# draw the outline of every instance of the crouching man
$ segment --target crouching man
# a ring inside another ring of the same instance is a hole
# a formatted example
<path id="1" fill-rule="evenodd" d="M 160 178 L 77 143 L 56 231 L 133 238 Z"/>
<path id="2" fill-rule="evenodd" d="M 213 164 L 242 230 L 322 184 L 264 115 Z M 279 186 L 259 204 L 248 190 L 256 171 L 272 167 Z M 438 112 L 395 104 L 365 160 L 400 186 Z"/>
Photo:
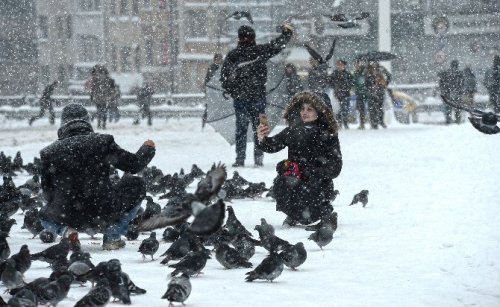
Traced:
<path id="1" fill-rule="evenodd" d="M 48 204 L 42 208 L 40 217 L 43 225 L 47 230 L 62 236 L 67 236 L 73 232 L 84 232 L 92 235 L 96 233 L 103 233 L 103 249 L 112 250 L 124 247 L 125 243 L 120 237 L 126 233 L 129 223 L 135 216 L 146 193 L 145 184 L 142 178 L 126 174 L 118 183 L 113 185 L 110 179 L 110 166 L 132 174 L 139 172 L 151 161 L 155 154 L 155 143 L 151 140 L 146 140 L 136 153 L 130 153 L 116 144 L 112 135 L 95 133 L 92 128 L 88 111 L 80 104 L 70 104 L 64 108 L 61 117 L 61 126 L 58 131 L 58 139 L 41 151 L 41 181 L 43 192 Z"/>

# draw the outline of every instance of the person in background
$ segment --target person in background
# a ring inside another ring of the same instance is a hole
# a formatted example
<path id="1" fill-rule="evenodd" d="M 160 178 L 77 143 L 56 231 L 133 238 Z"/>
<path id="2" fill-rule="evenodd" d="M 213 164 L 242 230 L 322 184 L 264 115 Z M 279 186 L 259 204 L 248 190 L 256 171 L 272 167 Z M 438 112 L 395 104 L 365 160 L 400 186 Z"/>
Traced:
<path id="1" fill-rule="evenodd" d="M 463 105 L 468 107 L 472 107 L 474 104 L 474 95 L 477 91 L 477 83 L 476 78 L 470 66 L 468 66 L 463 70 L 464 82 L 464 86 Z"/>
<path id="2" fill-rule="evenodd" d="M 113 99 L 110 100 L 109 109 L 109 121 L 110 123 L 114 120 L 115 123 L 119 121 L 120 117 L 119 107 L 121 94 L 120 88 L 118 84 L 117 85 L 113 79 L 113 90 L 114 96 L 113 94 Z"/>
<path id="3" fill-rule="evenodd" d="M 91 74 L 90 89 L 90 101 L 96 105 L 97 128 L 106 129 L 107 109 L 109 105 L 115 97 L 115 83 L 113 79 L 109 77 L 109 71 L 103 66 L 98 64 L 93 67 Z"/>
<path id="4" fill-rule="evenodd" d="M 288 147 L 288 158 L 278 163 L 276 169 L 278 174 L 274 181 L 274 189 L 277 210 L 287 214 L 284 226 L 293 226 L 297 224 L 310 224 L 320 220 L 329 220 L 334 211 L 331 202 L 334 196 L 334 190 L 333 179 L 339 175 L 342 168 L 342 157 L 338 135 L 338 127 L 332 110 L 319 95 L 308 92 L 301 92 L 292 97 L 284 114 L 288 127 L 275 135 L 269 138 L 270 128 L 262 123 L 258 128 L 258 147 L 265 152 L 274 153 Z"/>
<path id="5" fill-rule="evenodd" d="M 341 59 L 336 62 L 335 69 L 330 76 L 330 84 L 334 91 L 334 94 L 340 105 L 340 120 L 344 128 L 347 129 L 349 128 L 348 124 L 348 120 L 350 104 L 350 91 L 353 85 L 353 78 L 350 72 L 347 69 L 347 62 Z"/>
<path id="6" fill-rule="evenodd" d="M 146 118 L 148 119 L 147 123 L 150 127 L 152 124 L 152 114 L 151 109 L 152 99 L 154 92 L 153 88 L 152 87 L 149 83 L 147 83 L 138 91 L 137 96 L 137 102 L 140 108 L 140 113 L 142 114 L 142 118 L 148 117 Z M 139 116 L 139 114 L 134 122 L 134 124 L 138 125 L 140 121 Z"/>
<path id="7" fill-rule="evenodd" d="M 55 114 L 53 106 L 54 100 L 51 96 L 59 82 L 56 80 L 44 88 L 42 95 L 39 101 L 40 109 L 40 113 L 34 116 L 29 119 L 29 125 L 31 126 L 34 121 L 44 116 L 46 109 L 49 113 L 49 121 L 51 125 L 55 125 Z"/>
<path id="8" fill-rule="evenodd" d="M 356 108 L 359 113 L 360 124 L 358 129 L 365 129 L 366 115 L 366 105 L 368 101 L 369 97 L 369 93 L 365 83 L 366 75 L 367 70 L 365 66 L 365 62 L 361 60 L 355 60 L 355 69 L 353 73 L 353 83 L 354 91 L 356 95 Z"/>
<path id="9" fill-rule="evenodd" d="M 223 64 L 223 55 L 220 53 L 216 53 L 214 56 L 213 61 L 207 70 L 204 81 L 204 87 L 209 82 L 219 69 L 222 64 Z"/>
<path id="10" fill-rule="evenodd" d="M 441 94 L 449 101 L 454 104 L 458 105 L 462 105 L 462 99 L 464 87 L 464 79 L 463 72 L 459 70 L 459 64 L 458 60 L 453 60 L 450 65 L 450 69 L 443 71 L 439 72 L 438 76 L 439 78 L 439 89 Z M 447 104 L 443 104 L 445 117 L 445 123 L 449 125 L 452 121 L 452 114 L 454 110 L 455 116 L 454 122 L 458 124 L 461 122 L 461 110 L 457 108 L 453 108 Z"/>
<path id="11" fill-rule="evenodd" d="M 329 85 L 328 79 L 329 81 L 327 70 L 327 64 L 321 64 L 315 59 L 311 57 L 309 61 L 311 66 L 308 72 L 308 76 L 307 80 L 309 92 L 310 91 L 314 93 L 319 93 L 326 92 Z"/>
<path id="12" fill-rule="evenodd" d="M 291 63 L 287 63 L 285 66 L 285 85 L 286 87 L 285 100 L 287 103 L 290 99 L 292 97 L 297 93 L 303 91 L 303 87 L 300 79 L 297 73 L 297 71 L 295 65 Z"/>
<path id="13" fill-rule="evenodd" d="M 383 129 L 387 127 L 384 121 L 384 98 L 387 87 L 391 80 L 391 74 L 382 66 L 377 62 L 371 62 L 368 66 L 365 78 L 365 86 L 368 91 L 368 103 L 370 118 L 372 129 L 378 129 L 379 124 Z"/>
<path id="14" fill-rule="evenodd" d="M 500 113 L 500 55 L 495 55 L 494 58 L 492 67 L 486 71 L 483 83 L 487 90 L 489 95 L 489 100 L 491 107 L 493 107 L 495 113 Z"/>
<path id="15" fill-rule="evenodd" d="M 257 137 L 256 130 L 259 123 L 259 114 L 265 113 L 266 103 L 267 61 L 281 52 L 292 37 L 293 31 L 293 27 L 287 23 L 281 26 L 281 35 L 267 44 L 256 44 L 256 37 L 254 29 L 246 25 L 241 26 L 238 30 L 238 43 L 237 47 L 229 52 L 225 58 L 221 72 L 221 76 L 220 80 L 223 88 L 233 99 L 233 104 L 236 117 L 236 161 L 231 165 L 234 167 L 243 167 L 245 163 L 248 125 L 251 124 L 254 132 L 254 143 L 257 143 Z M 254 162 L 256 167 L 263 167 L 263 152 L 255 146 L 254 153 Z"/>
<path id="16" fill-rule="evenodd" d="M 151 140 L 146 140 L 136 153 L 128 152 L 116 144 L 112 135 L 95 133 L 92 128 L 88 111 L 80 104 L 70 104 L 63 109 L 61 117 L 61 125 L 58 131 L 58 139 L 40 151 L 41 167 L 41 187 L 47 203 L 40 211 L 40 219 L 45 229 L 61 236 L 69 236 L 73 233 L 84 232 L 92 235 L 96 233 L 104 233 L 102 249 L 109 250 L 118 249 L 125 246 L 125 242 L 121 238 L 127 231 L 129 222 L 135 217 L 146 194 L 146 188 L 144 180 L 140 177 L 125 174 L 118 183 L 112 184 L 110 177 L 111 167 L 133 174 L 139 172 L 151 161 L 155 154 L 155 143 Z"/>

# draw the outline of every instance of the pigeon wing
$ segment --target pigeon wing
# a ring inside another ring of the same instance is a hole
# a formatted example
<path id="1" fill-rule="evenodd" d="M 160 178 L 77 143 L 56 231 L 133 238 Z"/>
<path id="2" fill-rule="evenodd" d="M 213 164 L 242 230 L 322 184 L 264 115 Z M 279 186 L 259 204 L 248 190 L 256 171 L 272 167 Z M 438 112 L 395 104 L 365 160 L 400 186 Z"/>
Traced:
<path id="1" fill-rule="evenodd" d="M 186 205 L 186 202 L 182 202 L 174 204 L 165 207 L 159 214 L 154 215 L 148 219 L 141 221 L 138 227 L 139 231 L 149 231 L 161 228 L 172 225 L 176 225 L 181 223 L 185 221 L 191 216 L 192 212 L 190 206 Z"/>
<path id="2" fill-rule="evenodd" d="M 189 228 L 192 232 L 198 235 L 206 235 L 215 233 L 216 231 L 220 229 L 224 221 L 225 215 L 225 204 L 222 200 L 218 200 L 215 204 L 208 206 L 204 209 L 199 212 L 195 217 Z"/>
<path id="3" fill-rule="evenodd" d="M 332 43 L 332 45 L 325 59 L 325 62 L 328 62 L 332 57 L 334 53 L 336 43 L 336 39 L 334 39 Z"/>
<path id="4" fill-rule="evenodd" d="M 310 46 L 308 44 L 304 44 L 305 47 L 308 52 L 311 56 L 312 57 L 320 63 L 324 63 L 325 62 L 320 54 Z"/>

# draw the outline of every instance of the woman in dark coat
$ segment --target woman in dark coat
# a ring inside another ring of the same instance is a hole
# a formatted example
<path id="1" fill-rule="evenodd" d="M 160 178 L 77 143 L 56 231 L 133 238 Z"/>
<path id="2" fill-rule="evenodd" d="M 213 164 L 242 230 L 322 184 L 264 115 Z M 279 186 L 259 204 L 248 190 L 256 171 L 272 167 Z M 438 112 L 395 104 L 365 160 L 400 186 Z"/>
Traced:
<path id="1" fill-rule="evenodd" d="M 259 148 L 268 153 L 274 153 L 288 147 L 288 159 L 280 162 L 277 166 L 278 175 L 274 181 L 274 190 L 277 203 L 277 210 L 285 213 L 287 217 L 284 223 L 292 226 L 298 223 L 303 224 L 310 224 L 322 219 L 327 219 L 334 209 L 330 203 L 334 196 L 334 188 L 332 180 L 338 176 L 342 167 L 342 157 L 337 133 L 338 127 L 333 112 L 318 95 L 308 92 L 301 92 L 293 97 L 284 113 L 284 117 L 289 126 L 273 137 L 269 137 L 269 127 L 261 124 L 258 129 Z"/>

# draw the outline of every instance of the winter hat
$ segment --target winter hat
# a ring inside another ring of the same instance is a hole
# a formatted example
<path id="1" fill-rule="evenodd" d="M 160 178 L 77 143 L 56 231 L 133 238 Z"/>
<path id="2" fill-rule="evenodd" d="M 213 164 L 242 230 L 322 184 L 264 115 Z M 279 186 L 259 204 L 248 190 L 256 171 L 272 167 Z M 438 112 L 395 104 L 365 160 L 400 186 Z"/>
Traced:
<path id="1" fill-rule="evenodd" d="M 80 104 L 69 104 L 62 110 L 61 121 L 61 127 L 65 126 L 70 123 L 72 122 L 79 121 L 83 121 L 89 123 L 90 123 L 90 117 L 86 109 Z"/>
<path id="2" fill-rule="evenodd" d="M 255 32 L 253 28 L 247 25 L 242 25 L 238 30 L 238 37 L 240 41 L 245 40 L 251 40 L 255 39 Z"/>

